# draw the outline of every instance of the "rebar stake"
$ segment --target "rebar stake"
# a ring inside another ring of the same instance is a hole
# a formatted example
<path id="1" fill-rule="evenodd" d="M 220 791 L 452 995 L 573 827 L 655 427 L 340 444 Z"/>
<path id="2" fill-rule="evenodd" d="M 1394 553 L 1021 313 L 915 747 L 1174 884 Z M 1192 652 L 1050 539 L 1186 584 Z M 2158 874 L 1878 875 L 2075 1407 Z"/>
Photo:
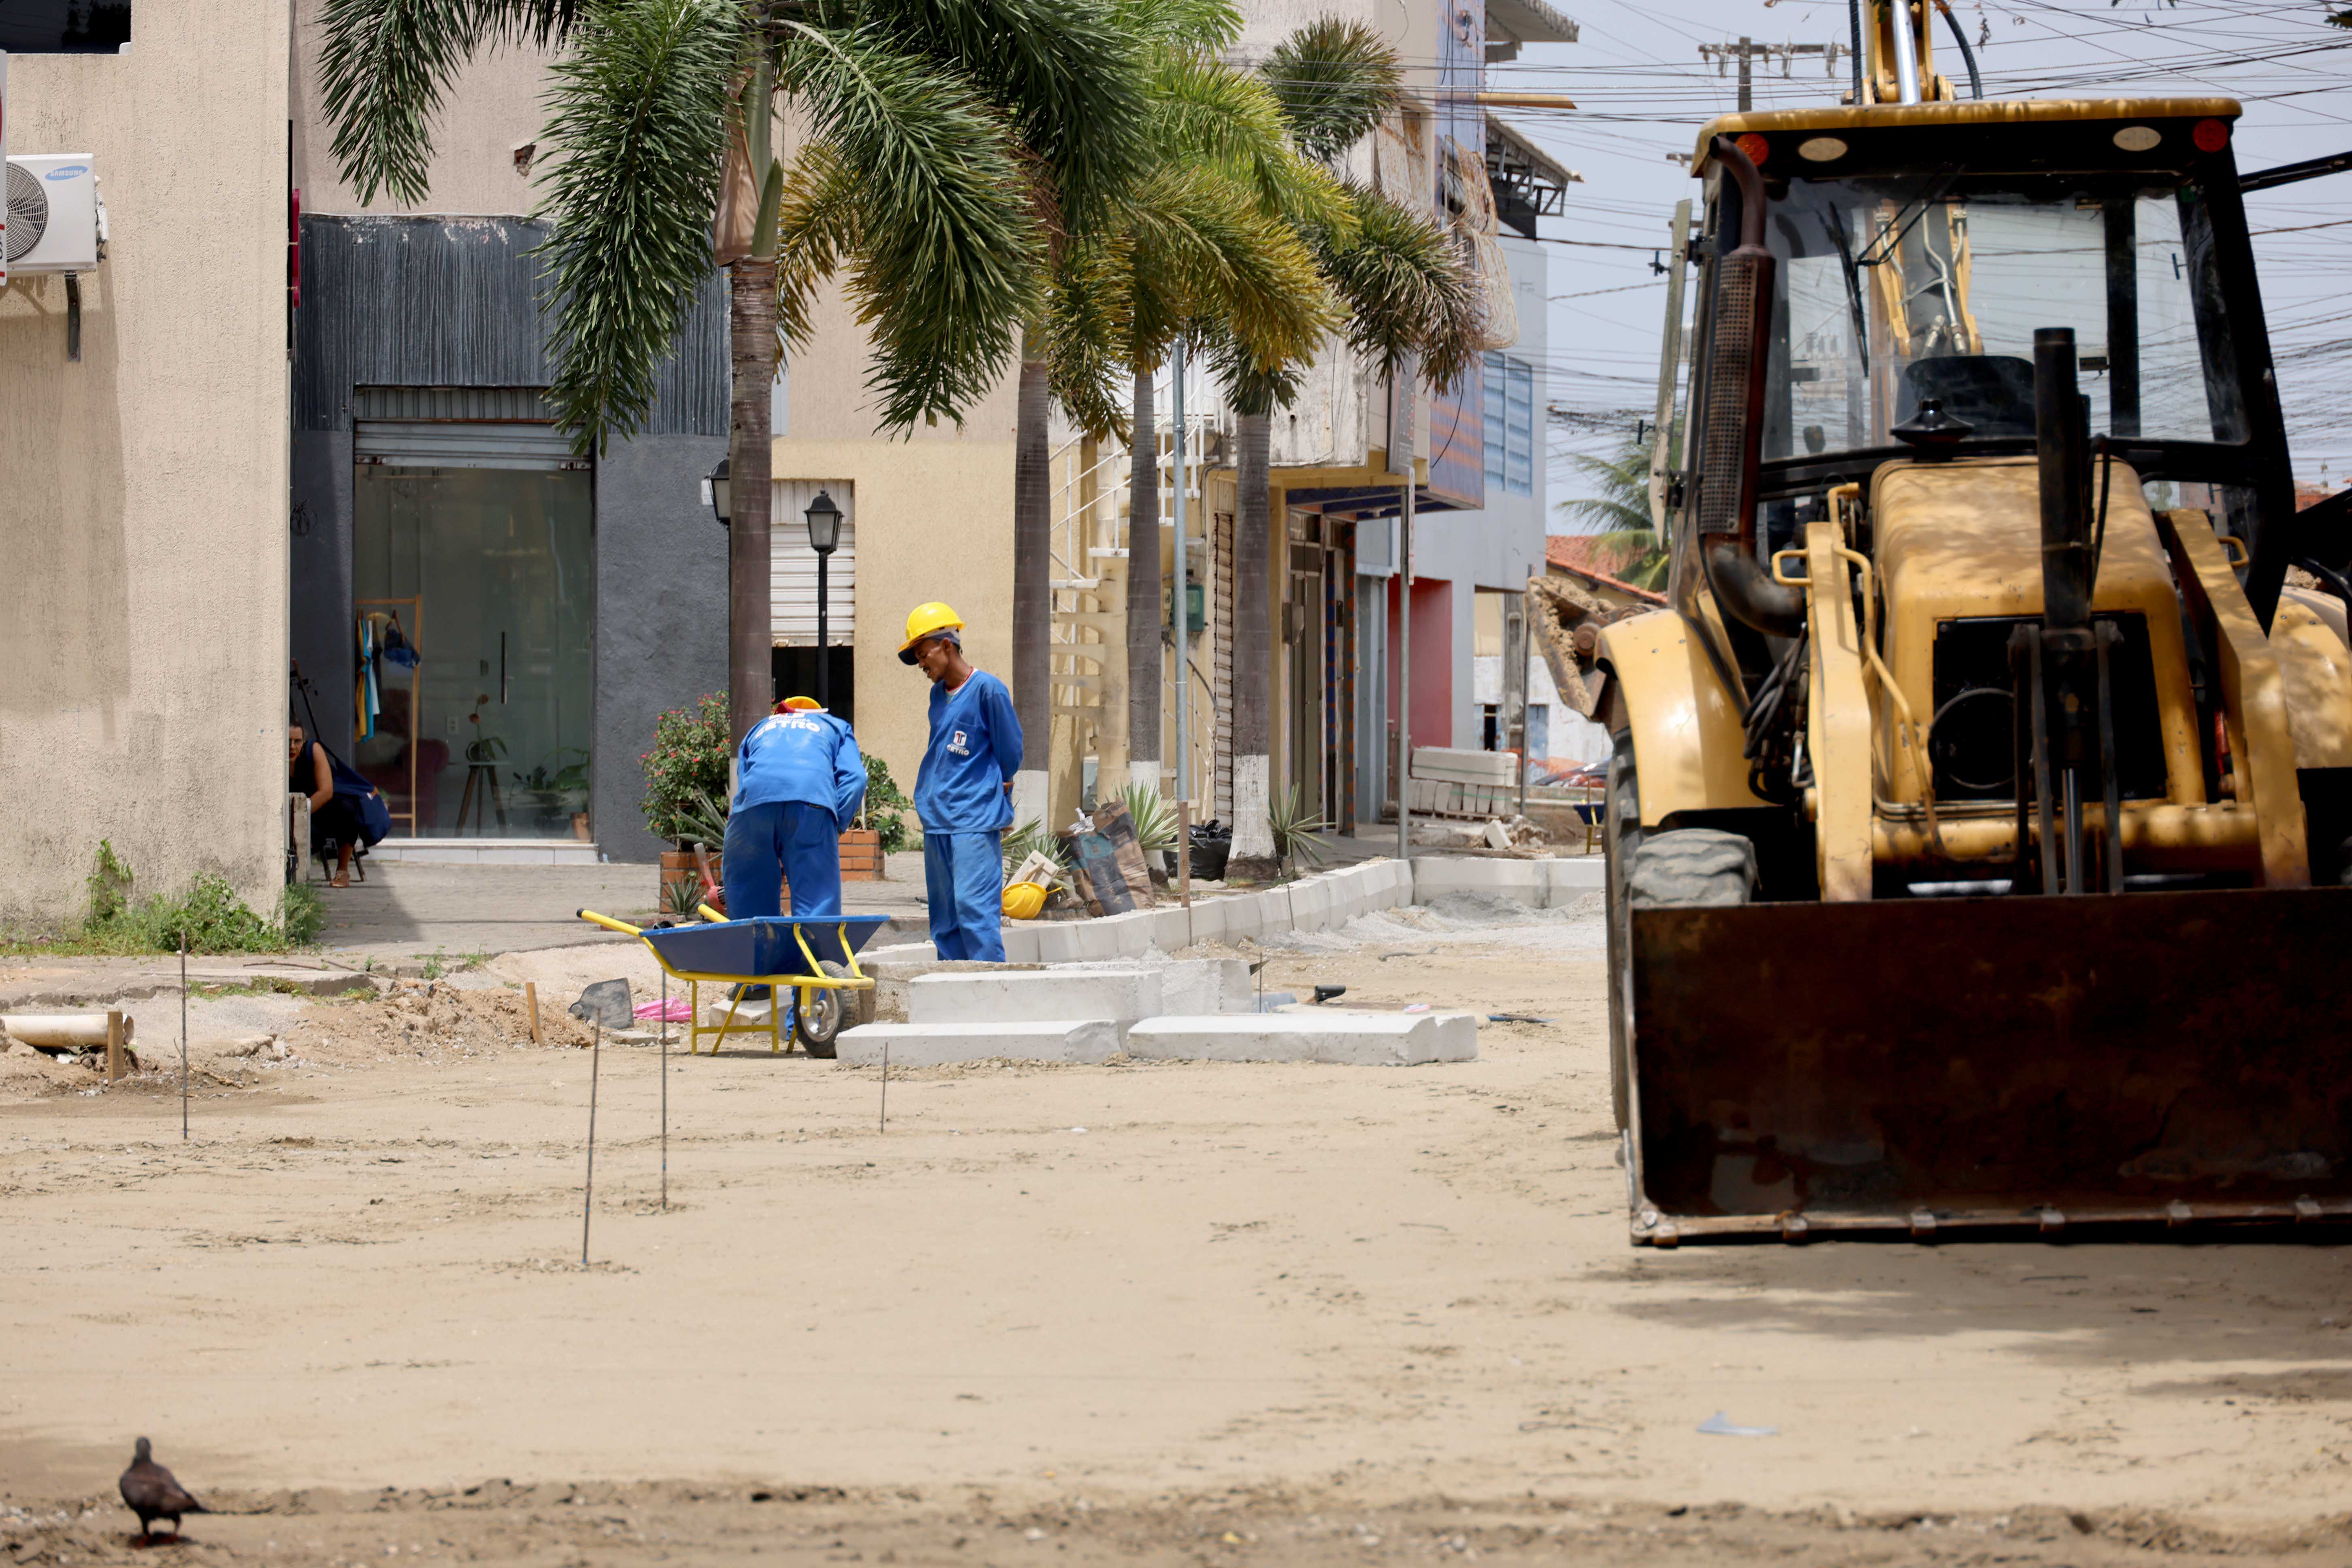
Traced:
<path id="1" fill-rule="evenodd" d="M 188 1052 L 188 997 L 186 970 L 186 934 L 184 927 L 179 934 L 182 1028 L 181 1050 L 183 1073 L 182 1085 L 183 1133 L 184 1142 L 189 1139 L 188 1102 L 189 1080 Z"/>
<path id="2" fill-rule="evenodd" d="M 880 1111 L 878 1131 L 887 1132 L 887 1098 L 888 1077 L 888 1044 L 886 1037 L 883 1049 Z"/>
<path id="3" fill-rule="evenodd" d="M 593 1041 L 592 1047 L 592 1089 L 587 1146 L 586 1177 L 583 1199 L 583 1268 L 589 1267 L 589 1234 L 593 1205 L 593 1146 L 597 1094 L 601 1058 L 601 1015 L 595 1021 Z"/>

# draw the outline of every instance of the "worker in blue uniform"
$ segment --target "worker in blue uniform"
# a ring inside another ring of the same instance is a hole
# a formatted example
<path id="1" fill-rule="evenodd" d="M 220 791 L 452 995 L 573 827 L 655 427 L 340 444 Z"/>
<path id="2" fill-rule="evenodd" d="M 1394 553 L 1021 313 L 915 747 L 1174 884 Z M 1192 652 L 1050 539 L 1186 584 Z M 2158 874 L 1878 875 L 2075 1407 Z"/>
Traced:
<path id="1" fill-rule="evenodd" d="M 842 914 L 838 839 L 861 810 L 867 784 L 865 764 L 849 725 L 805 697 L 793 697 L 746 734 L 740 749 L 737 788 L 726 830 L 722 871 L 730 919 L 779 915 L 782 883 L 789 881 L 793 916 L 835 916 Z"/>
<path id="2" fill-rule="evenodd" d="M 909 616 L 900 660 L 919 667 L 933 684 L 929 699 L 929 737 L 913 796 L 922 827 L 929 925 L 935 948 L 940 959 L 1003 962 L 1002 832 L 1013 822 L 1010 787 L 1023 758 L 1024 737 L 1008 689 L 1001 679 L 975 668 L 964 658 L 960 641 L 963 623 L 947 605 L 934 602 L 919 606 Z"/>

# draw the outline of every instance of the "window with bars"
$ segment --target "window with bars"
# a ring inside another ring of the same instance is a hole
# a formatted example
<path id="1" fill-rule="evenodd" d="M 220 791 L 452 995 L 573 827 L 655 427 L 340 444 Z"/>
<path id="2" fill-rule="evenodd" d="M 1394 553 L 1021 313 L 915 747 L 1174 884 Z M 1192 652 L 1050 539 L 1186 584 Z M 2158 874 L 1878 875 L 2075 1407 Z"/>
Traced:
<path id="1" fill-rule="evenodd" d="M 1531 363 L 1505 353 L 1488 353 L 1484 381 L 1485 471 L 1488 486 L 1509 495 L 1532 495 L 1534 461 L 1533 375 Z"/>

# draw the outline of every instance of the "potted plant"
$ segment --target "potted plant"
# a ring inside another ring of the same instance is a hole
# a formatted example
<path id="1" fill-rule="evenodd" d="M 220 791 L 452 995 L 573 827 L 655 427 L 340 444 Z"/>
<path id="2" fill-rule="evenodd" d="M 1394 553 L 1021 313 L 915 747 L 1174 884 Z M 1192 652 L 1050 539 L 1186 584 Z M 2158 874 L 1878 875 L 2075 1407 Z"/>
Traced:
<path id="1" fill-rule="evenodd" d="M 885 855 L 905 849 L 908 834 L 901 813 L 913 805 L 897 784 L 887 764 L 879 756 L 866 755 L 865 759 L 868 784 L 861 809 L 851 828 L 840 835 L 841 873 L 844 880 L 881 880 L 885 873 Z"/>
<path id="2" fill-rule="evenodd" d="M 704 694 L 694 707 L 669 710 L 657 716 L 653 748 L 640 757 L 647 789 L 640 804 L 648 830 L 675 847 L 662 855 L 662 883 L 665 888 L 702 873 L 694 845 L 705 842 L 714 873 L 724 837 L 725 807 L 731 754 L 726 695 Z"/>

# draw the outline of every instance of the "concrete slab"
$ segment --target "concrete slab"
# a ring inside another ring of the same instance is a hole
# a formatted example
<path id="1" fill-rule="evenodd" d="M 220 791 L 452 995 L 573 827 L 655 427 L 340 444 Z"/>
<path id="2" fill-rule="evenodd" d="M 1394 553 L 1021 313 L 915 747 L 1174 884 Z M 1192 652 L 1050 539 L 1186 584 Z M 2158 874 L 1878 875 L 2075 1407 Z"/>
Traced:
<path id="1" fill-rule="evenodd" d="M 1248 1007 L 1251 989 L 1247 961 L 1238 959 L 1174 960 L 1160 973 L 1160 1014 L 1167 1016 L 1208 1016 Z"/>
<path id="2" fill-rule="evenodd" d="M 1286 889 L 1290 903 L 1292 929 L 1303 931 L 1325 931 L 1331 924 L 1332 890 L 1328 882 L 1318 877 L 1301 879 Z"/>
<path id="3" fill-rule="evenodd" d="M 927 974 L 908 984 L 907 1018 L 911 1026 L 1101 1019 L 1125 1024 L 1163 1012 L 1160 975 L 1155 969 L 1133 968 L 995 970 Z"/>
<path id="4" fill-rule="evenodd" d="M 1546 907 L 1571 907 L 1589 894 L 1602 890 L 1606 884 L 1605 858 L 1598 854 L 1585 857 L 1554 858 L 1538 862 L 1543 868 L 1546 880 Z"/>
<path id="5" fill-rule="evenodd" d="M 1089 922 L 1099 938 L 1107 940 L 1109 951 L 1101 953 L 1089 952 L 1086 956 L 1115 959 L 1138 957 L 1153 948 L 1159 911 L 1156 908 L 1130 911 L 1101 918 Z"/>
<path id="6" fill-rule="evenodd" d="M 1001 929 L 1007 962 L 1038 962 L 1039 934 L 1040 927 L 1034 921 L 1007 921 Z"/>
<path id="7" fill-rule="evenodd" d="M 1295 929 L 1289 889 L 1287 885 L 1262 889 L 1249 896 L 1256 909 L 1258 934 L 1262 939 L 1270 939 Z"/>
<path id="8" fill-rule="evenodd" d="M 1138 1021 L 1126 1036 L 1128 1055 L 1140 1059 L 1196 1059 L 1238 1061 L 1314 1062 L 1339 1065 L 1402 1066 L 1476 1058 L 1475 1016 L 1383 1014 L 1326 1008 L 1311 1011 L 1206 1016 L 1157 1016 Z"/>
<path id="9" fill-rule="evenodd" d="M 1038 962 L 1048 963 L 1071 962 L 1082 957 L 1078 932 L 1083 921 L 1053 921 L 1039 923 L 1036 932 L 1036 957 Z"/>
<path id="10" fill-rule="evenodd" d="M 1153 911 L 1150 924 L 1152 946 L 1161 952 L 1173 952 L 1192 944 L 1191 912 L 1180 903 Z"/>
<path id="11" fill-rule="evenodd" d="M 1509 899 L 1532 908 L 1544 908 L 1549 883 L 1542 861 L 1469 857 L 1427 857 L 1414 862 L 1414 903 L 1425 904 L 1447 893 L 1465 893 Z"/>
<path id="12" fill-rule="evenodd" d="M 887 1042 L 892 1067 L 918 1067 L 995 1058 L 1071 1063 L 1100 1063 L 1119 1049 L 1118 1027 L 1108 1020 L 1043 1020 L 1013 1023 L 874 1024 L 843 1031 L 836 1037 L 836 1059 L 845 1066 L 878 1066 Z"/>
<path id="13" fill-rule="evenodd" d="M 914 981 L 925 975 L 944 973 L 1001 973 L 1008 972 L 1006 966 L 982 961 L 945 961 L 937 959 L 929 943 L 893 951 L 919 952 L 920 957 L 879 957 L 860 954 L 862 969 L 875 979 L 870 1016 L 853 1018 L 855 1022 L 905 1022 L 908 1016 L 909 988 Z M 1024 969 L 1034 972 L 1034 965 L 1024 965 Z"/>

